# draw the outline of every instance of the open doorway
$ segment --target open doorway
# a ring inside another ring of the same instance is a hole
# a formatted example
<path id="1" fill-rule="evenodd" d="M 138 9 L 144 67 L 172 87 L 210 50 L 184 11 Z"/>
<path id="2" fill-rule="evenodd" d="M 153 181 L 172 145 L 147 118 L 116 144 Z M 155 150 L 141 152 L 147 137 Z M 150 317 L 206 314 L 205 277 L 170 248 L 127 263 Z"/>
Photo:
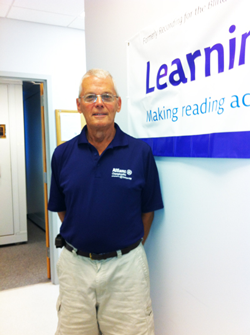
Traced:
<path id="1" fill-rule="evenodd" d="M 43 158 L 42 135 L 41 115 L 40 92 L 40 85 L 30 82 L 25 82 L 24 80 L 23 85 L 24 129 L 25 139 L 25 153 L 26 175 L 26 185 L 27 207 L 27 218 L 45 232 L 45 220 L 44 197 L 44 190 L 43 185 L 44 181 L 43 170 Z"/>

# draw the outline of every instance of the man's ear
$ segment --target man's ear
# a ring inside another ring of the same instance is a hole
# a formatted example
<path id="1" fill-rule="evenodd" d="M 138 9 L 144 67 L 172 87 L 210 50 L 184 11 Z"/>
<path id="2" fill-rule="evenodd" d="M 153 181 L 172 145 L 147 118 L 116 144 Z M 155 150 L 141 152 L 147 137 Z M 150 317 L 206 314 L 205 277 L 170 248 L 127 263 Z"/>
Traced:
<path id="1" fill-rule="evenodd" d="M 77 109 L 79 113 L 83 113 L 81 111 L 80 104 L 80 100 L 78 97 L 76 100 Z"/>
<path id="2" fill-rule="evenodd" d="M 120 97 L 119 96 L 117 100 L 118 100 L 117 104 L 118 103 L 117 113 L 119 113 L 121 109 L 122 103 L 122 101 Z"/>

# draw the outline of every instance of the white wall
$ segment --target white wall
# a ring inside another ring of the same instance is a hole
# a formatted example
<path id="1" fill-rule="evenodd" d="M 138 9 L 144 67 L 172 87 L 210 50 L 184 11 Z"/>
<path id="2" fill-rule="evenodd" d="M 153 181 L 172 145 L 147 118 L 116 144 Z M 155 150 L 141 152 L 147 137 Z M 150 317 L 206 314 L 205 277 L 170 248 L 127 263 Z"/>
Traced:
<path id="1" fill-rule="evenodd" d="M 76 109 L 75 100 L 78 93 L 79 82 L 86 69 L 85 50 L 85 32 L 81 30 L 60 27 L 33 23 L 22 21 L 0 18 L 0 44 L 1 48 L 0 59 L 0 71 L 7 71 L 21 73 L 44 75 L 51 76 L 52 86 L 52 104 L 50 113 L 54 113 L 54 109 Z"/>
<path id="2" fill-rule="evenodd" d="M 76 110 L 75 100 L 78 94 L 78 88 L 82 75 L 86 72 L 85 45 L 85 32 L 81 30 L 72 29 L 1 18 L 0 19 L 0 76 L 43 79 L 47 81 L 48 95 L 48 114 L 46 120 L 46 124 L 47 138 L 49 143 L 45 143 L 51 156 L 56 145 L 55 116 L 55 109 L 67 109 Z M 50 239 L 51 245 L 54 245 L 54 238 L 58 231 L 59 227 L 59 221 L 56 214 L 50 215 Z M 56 262 L 58 256 L 58 252 L 52 253 L 52 263 Z M 55 266 L 52 269 L 52 280 L 56 281 Z M 48 171 L 50 176 L 50 169 Z"/>
<path id="3" fill-rule="evenodd" d="M 250 234 L 250 160 L 218 159 L 170 158 L 156 158 L 160 177 L 165 208 L 157 212 L 150 236 L 146 244 L 151 276 L 151 287 L 156 327 L 156 335 L 250 335 L 250 262 L 249 258 L 250 250 L 249 238 Z M 126 72 L 126 41 L 141 29 L 174 11 L 184 11 L 196 1 L 176 0 L 85 0 L 87 69 L 98 67 L 109 70 L 116 80 L 119 92 L 123 99 L 123 107 L 116 119 L 124 131 L 128 130 L 126 110 L 127 83 Z"/>

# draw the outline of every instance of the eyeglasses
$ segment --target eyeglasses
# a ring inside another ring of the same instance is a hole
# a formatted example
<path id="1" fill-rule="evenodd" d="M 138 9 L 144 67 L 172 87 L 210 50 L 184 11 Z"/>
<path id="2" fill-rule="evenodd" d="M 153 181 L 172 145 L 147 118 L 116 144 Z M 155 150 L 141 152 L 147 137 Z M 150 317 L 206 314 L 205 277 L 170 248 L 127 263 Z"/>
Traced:
<path id="1" fill-rule="evenodd" d="M 104 93 L 100 95 L 94 94 L 90 93 L 92 94 L 87 94 L 78 98 L 83 98 L 84 101 L 88 103 L 95 103 L 97 101 L 97 97 L 100 96 L 103 102 L 105 102 L 109 103 L 114 101 L 116 97 L 117 99 L 118 97 L 118 96 L 108 93 Z"/>

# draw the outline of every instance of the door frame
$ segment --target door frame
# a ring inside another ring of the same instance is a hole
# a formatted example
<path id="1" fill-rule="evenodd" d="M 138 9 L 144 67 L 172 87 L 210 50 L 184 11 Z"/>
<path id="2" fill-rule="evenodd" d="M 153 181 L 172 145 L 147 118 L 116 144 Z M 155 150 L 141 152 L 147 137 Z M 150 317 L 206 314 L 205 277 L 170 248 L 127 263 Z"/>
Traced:
<path id="1" fill-rule="evenodd" d="M 23 81 L 30 81 L 39 82 L 43 83 L 44 87 L 44 110 L 45 136 L 46 156 L 47 178 L 47 192 L 48 194 L 50 189 L 51 175 L 51 156 L 56 146 L 56 135 L 55 116 L 53 111 L 52 98 L 52 89 L 51 76 L 45 75 L 26 73 L 10 72 L 0 71 L 0 79 L 4 80 L 13 79 Z M 58 232 L 58 219 L 56 213 L 48 212 L 49 224 L 49 245 L 51 278 L 52 284 L 58 284 L 58 279 L 56 271 L 56 264 L 59 257 L 59 253 L 58 249 L 55 249 L 54 244 L 55 237 Z"/>

